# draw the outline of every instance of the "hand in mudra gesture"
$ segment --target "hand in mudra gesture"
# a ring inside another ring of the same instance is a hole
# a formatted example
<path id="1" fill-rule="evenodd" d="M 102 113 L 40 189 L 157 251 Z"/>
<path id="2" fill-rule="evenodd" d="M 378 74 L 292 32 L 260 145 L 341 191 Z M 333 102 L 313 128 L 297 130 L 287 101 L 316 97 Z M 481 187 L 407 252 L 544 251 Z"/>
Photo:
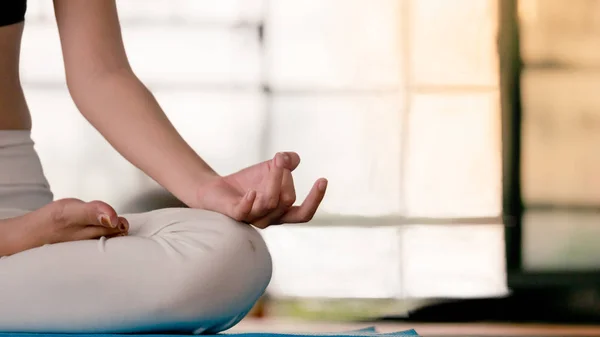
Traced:
<path id="1" fill-rule="evenodd" d="M 327 184 L 327 180 L 323 178 L 317 179 L 307 197 L 300 206 L 294 206 L 296 196 L 292 172 L 300 163 L 300 156 L 293 152 L 282 152 L 275 155 L 273 159 L 248 167 L 230 175 L 216 178 L 203 186 L 198 193 L 198 207 L 221 213 L 239 221 L 249 223 L 259 228 L 265 228 L 271 225 L 290 223 L 305 223 L 312 219 L 325 195 Z"/>

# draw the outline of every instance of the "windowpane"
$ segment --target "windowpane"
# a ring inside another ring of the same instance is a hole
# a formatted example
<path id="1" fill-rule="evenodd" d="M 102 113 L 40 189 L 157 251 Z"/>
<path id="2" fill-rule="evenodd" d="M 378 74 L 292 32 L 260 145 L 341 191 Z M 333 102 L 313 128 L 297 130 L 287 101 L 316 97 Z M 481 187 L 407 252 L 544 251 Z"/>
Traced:
<path id="1" fill-rule="evenodd" d="M 64 83 L 66 80 L 64 69 L 63 60 L 58 30 L 56 26 L 42 25 L 29 25 L 24 29 L 21 46 L 21 54 L 20 59 L 21 79 L 24 83 L 43 82 L 41 83 L 54 82 Z M 40 55 L 43 55 L 43 63 L 41 60 Z"/>
<path id="2" fill-rule="evenodd" d="M 222 174 L 232 173 L 245 167 L 254 164 L 260 160 L 261 143 L 265 122 L 265 106 L 264 98 L 260 92 L 235 93 L 221 92 L 202 92 L 195 90 L 158 90 L 156 96 L 174 125 L 190 145 L 216 170 Z"/>
<path id="3" fill-rule="evenodd" d="M 320 210 L 325 213 L 338 214 L 371 215 L 398 214 L 400 210 L 400 149 L 401 112 L 396 96 L 354 96 L 277 96 L 273 99 L 271 133 L 268 155 L 278 151 L 295 150 L 302 156 L 302 162 L 294 176 L 299 200 L 307 195 L 315 180 L 321 177 L 327 177 L 330 181 L 327 195 Z"/>
<path id="4" fill-rule="evenodd" d="M 125 24 L 142 21 L 147 22 L 154 22 L 154 23 L 173 18 L 176 13 L 176 7 L 179 0 L 116 0 L 120 21 Z"/>
<path id="5" fill-rule="evenodd" d="M 498 77 L 496 44 L 497 26 L 497 1 L 487 0 L 411 0 L 411 14 L 413 25 L 411 29 L 411 60 L 414 85 L 497 85 Z"/>
<path id="6" fill-rule="evenodd" d="M 256 33 L 251 30 L 211 30 L 178 26 L 168 27 L 147 27 L 134 26 L 123 29 L 124 41 L 131 64 L 138 76 L 150 86 L 158 85 L 163 86 L 174 84 L 199 84 L 217 86 L 251 85 L 258 87 L 260 78 L 259 48 Z M 49 82 L 64 82 L 65 78 L 60 41 L 56 27 L 34 26 L 25 29 L 22 45 L 22 57 L 21 62 L 22 78 L 25 83 L 34 81 Z M 44 55 L 44 62 L 40 62 L 39 55 Z"/>
<path id="7" fill-rule="evenodd" d="M 175 26 L 163 27 L 159 26 L 147 27 L 132 26 L 123 30 L 125 46 L 133 68 L 142 80 L 147 80 L 150 84 L 181 83 L 192 83 L 209 84 L 214 86 L 242 84 L 258 86 L 260 73 L 259 50 L 257 35 L 255 31 L 248 29 L 228 30 L 195 28 L 183 26 Z"/>
<path id="8" fill-rule="evenodd" d="M 526 64 L 533 64 L 549 66 L 571 66 L 598 67 L 600 63 L 600 1 L 578 0 L 567 1 L 559 0 L 519 0 L 521 54 Z"/>
<path id="9" fill-rule="evenodd" d="M 65 198 L 80 198 L 84 200 L 102 200 L 116 207 L 139 191 L 140 187 L 140 172 L 117 153 L 81 115 L 72 101 L 65 87 L 37 89 L 25 87 L 28 101 L 34 123 L 32 134 L 46 175 L 56 199 Z"/>
<path id="10" fill-rule="evenodd" d="M 298 202 L 303 201 L 316 178 L 327 177 L 331 183 L 317 219 L 307 225 L 274 227 L 262 232 L 271 250 L 275 266 L 270 294 L 284 296 L 376 298 L 438 296 L 478 296 L 504 293 L 502 226 L 424 226 L 394 227 L 404 216 L 443 217 L 496 216 L 500 211 L 500 130 L 497 92 L 456 93 L 454 86 L 496 86 L 496 0 L 273 0 L 117 0 L 125 43 L 133 68 L 154 93 L 176 128 L 198 153 L 220 173 L 227 174 L 287 150 L 299 152 L 303 161 L 294 173 Z M 118 208 L 156 185 L 125 160 L 81 117 L 66 91 L 60 46 L 50 0 L 30 0 L 31 25 L 27 25 L 23 42 L 22 75 L 34 120 L 34 135 L 47 175 L 57 196 L 104 200 Z M 417 86 L 442 85 L 434 94 L 423 94 L 426 88 L 414 88 L 409 111 L 405 111 L 405 75 Z M 265 44 L 260 39 L 258 25 L 265 15 Z M 262 84 L 274 91 L 260 91 Z M 410 74 L 402 73 L 408 64 Z"/>
<path id="11" fill-rule="evenodd" d="M 216 1 L 206 0 L 118 0 L 116 2 L 119 16 L 121 23 L 126 26 L 133 23 L 137 24 L 142 23 L 151 25 L 157 23 L 162 24 L 166 23 L 171 24 L 193 23 L 208 24 L 227 24 L 232 25 L 242 22 L 258 23 L 262 15 L 264 0 L 222 0 Z M 43 20 L 51 24 L 54 17 L 52 1 L 46 0 L 28 0 L 27 19 L 35 21 Z"/>
<path id="12" fill-rule="evenodd" d="M 146 188 L 152 187 L 140 172 L 119 155 L 81 115 L 70 98 L 66 88 L 48 89 L 26 88 L 28 101 L 35 122 L 33 133 L 45 172 L 57 197 L 77 197 L 89 200 L 100 199 L 111 203 L 116 207 Z M 264 122 L 264 101 L 259 93 L 250 94 L 212 93 L 189 91 L 157 91 L 156 96 L 175 126 L 194 149 L 218 171 L 223 174 L 230 173 L 257 162 L 259 158 L 259 143 Z M 60 128 L 50 127 L 57 124 L 60 120 Z"/>
<path id="13" fill-rule="evenodd" d="M 406 176 L 405 181 L 405 190 L 408 216 L 445 217 L 498 216 L 501 211 L 501 158 L 500 125 L 497 94 L 493 92 L 476 94 L 418 94 L 413 97 L 409 128 L 408 152 L 405 161 Z"/>
<path id="14" fill-rule="evenodd" d="M 455 224 L 444 226 L 418 225 L 402 227 L 401 240 L 403 297 L 477 297 L 506 295 L 504 243 L 504 229 L 502 225 L 460 225 Z"/>
<path id="15" fill-rule="evenodd" d="M 536 203 L 578 205 L 596 205 L 600 204 L 600 141 L 600 98 L 597 91 L 600 86 L 600 78 L 595 72 L 583 71 L 526 71 L 523 76 L 522 94 L 523 100 L 522 181 L 523 197 L 526 204 Z"/>
<path id="16" fill-rule="evenodd" d="M 220 0 L 216 1 L 212 0 L 180 0 L 173 4 L 177 7 L 178 17 L 183 19 L 212 22 L 238 23 L 242 22 L 246 22 L 258 24 L 263 19 L 264 3 L 267 0 Z M 168 2 L 173 0 L 163 0 Z"/>
<path id="17" fill-rule="evenodd" d="M 27 3 L 26 21 L 35 23 L 42 21 L 49 24 L 53 24 L 54 18 L 53 1 L 41 0 L 28 0 Z"/>
<path id="18" fill-rule="evenodd" d="M 270 228 L 262 232 L 272 256 L 274 275 L 267 292 L 275 296 L 351 298 L 397 298 L 401 288 L 399 282 L 399 268 L 401 264 L 399 250 L 398 229 L 393 227 L 376 228 L 334 227 L 319 227 L 284 226 Z"/>
<path id="19" fill-rule="evenodd" d="M 270 2 L 268 8 L 266 38 L 268 77 L 273 86 L 277 89 L 361 88 L 400 87 L 402 75 L 400 69 L 402 56 L 400 52 L 400 0 L 279 0 Z"/>
<path id="20" fill-rule="evenodd" d="M 600 237 L 600 213 L 571 212 L 563 211 L 527 211 L 523 220 L 523 260 L 524 268 L 533 271 L 567 271 L 596 269 L 600 267 L 599 255 L 600 257 L 600 245 L 598 245 L 598 237 Z"/>

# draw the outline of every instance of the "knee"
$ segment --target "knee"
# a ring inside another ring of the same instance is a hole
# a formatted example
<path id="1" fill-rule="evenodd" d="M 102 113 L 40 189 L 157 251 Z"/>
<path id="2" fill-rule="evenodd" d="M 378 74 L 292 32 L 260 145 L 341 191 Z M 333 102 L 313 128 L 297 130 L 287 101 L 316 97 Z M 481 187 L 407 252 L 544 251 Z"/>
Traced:
<path id="1" fill-rule="evenodd" d="M 168 294 L 169 311 L 176 310 L 181 318 L 197 325 L 194 330 L 214 333 L 229 328 L 242 319 L 264 292 L 270 281 L 272 273 L 272 261 L 267 247 L 260 233 L 249 225 L 238 222 L 219 214 L 202 210 L 181 209 L 175 218 L 175 222 L 161 233 L 162 238 L 169 241 L 171 247 L 177 246 L 177 254 L 181 257 L 177 263 L 176 275 L 171 275 L 177 285 L 174 293 Z"/>
<path id="2" fill-rule="evenodd" d="M 218 289 L 238 290 L 238 299 L 245 289 L 250 290 L 252 297 L 256 297 L 256 289 L 262 293 L 270 281 L 272 273 L 272 262 L 268 248 L 260 233 L 250 225 L 239 222 L 217 213 L 200 210 L 193 210 L 193 217 L 189 223 L 196 231 L 187 235 L 192 240 L 187 243 L 196 250 L 188 256 L 188 265 L 193 273 L 189 275 L 193 280 L 201 277 Z M 244 280 L 239 284 L 234 280 Z M 205 272 L 210 272 L 207 276 Z"/>

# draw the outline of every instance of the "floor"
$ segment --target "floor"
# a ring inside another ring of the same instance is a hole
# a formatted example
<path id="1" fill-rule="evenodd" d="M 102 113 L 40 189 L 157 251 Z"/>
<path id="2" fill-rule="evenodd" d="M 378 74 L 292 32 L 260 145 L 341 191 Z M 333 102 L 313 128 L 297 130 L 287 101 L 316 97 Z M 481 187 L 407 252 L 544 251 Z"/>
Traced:
<path id="1" fill-rule="evenodd" d="M 377 330 L 381 332 L 390 332 L 403 330 L 414 329 L 422 336 L 545 336 L 600 336 L 600 326 L 577 326 L 530 324 L 487 324 L 483 323 L 471 324 L 413 324 L 381 322 L 371 323 L 356 323 L 312 322 L 281 319 L 246 319 L 227 332 L 277 332 L 281 333 L 290 332 L 331 332 L 349 330 L 372 326 L 376 326 Z"/>

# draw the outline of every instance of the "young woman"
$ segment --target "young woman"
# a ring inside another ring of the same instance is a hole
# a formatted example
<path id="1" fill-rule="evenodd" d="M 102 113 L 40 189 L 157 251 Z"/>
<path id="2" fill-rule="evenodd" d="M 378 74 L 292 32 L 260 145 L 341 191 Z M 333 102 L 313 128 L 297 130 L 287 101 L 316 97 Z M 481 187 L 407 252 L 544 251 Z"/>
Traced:
<path id="1" fill-rule="evenodd" d="M 85 202 L 77 199 L 53 200 L 30 136 L 32 123 L 19 78 L 19 58 L 26 6 L 25 0 L 0 1 L 0 257 L 0 331 L 63 333 L 176 331 L 200 333 L 213 333 L 229 328 L 243 318 L 265 289 L 271 277 L 270 255 L 260 235 L 250 224 L 261 229 L 274 224 L 307 222 L 312 218 L 325 194 L 327 180 L 318 179 L 303 204 L 294 207 L 295 191 L 291 173 L 299 164 L 299 156 L 292 152 L 277 153 L 272 160 L 249 167 L 229 176 L 220 176 L 191 149 L 173 127 L 152 95 L 131 70 L 124 49 L 114 0 L 53 0 L 62 47 L 69 91 L 79 110 L 116 150 L 186 204 L 190 208 L 156 210 L 148 213 L 118 215 L 111 206 L 100 201 Z"/>

